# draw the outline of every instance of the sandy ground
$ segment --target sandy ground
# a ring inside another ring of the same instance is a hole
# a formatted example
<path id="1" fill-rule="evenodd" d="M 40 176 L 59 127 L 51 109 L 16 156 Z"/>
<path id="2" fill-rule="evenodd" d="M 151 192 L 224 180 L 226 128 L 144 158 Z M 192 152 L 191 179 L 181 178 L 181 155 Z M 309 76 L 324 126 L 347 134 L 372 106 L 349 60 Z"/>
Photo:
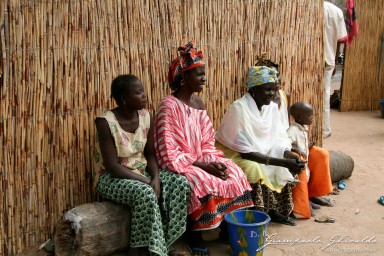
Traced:
<path id="1" fill-rule="evenodd" d="M 340 191 L 339 195 L 328 196 L 335 202 L 335 207 L 331 208 L 325 207 L 316 211 L 317 216 L 327 215 L 336 219 L 336 223 L 330 224 L 316 223 L 313 218 L 308 220 L 299 220 L 297 226 L 293 227 L 272 223 L 268 224 L 268 236 L 274 236 L 273 240 L 274 244 L 267 245 L 264 250 L 264 256 L 297 255 L 309 255 L 313 256 L 322 255 L 384 255 L 384 207 L 377 203 L 377 199 L 384 194 L 384 119 L 380 119 L 380 111 L 354 112 L 340 112 L 332 110 L 331 117 L 332 136 L 325 140 L 323 147 L 330 150 L 341 151 L 352 157 L 355 162 L 355 167 L 351 178 L 346 181 L 348 189 Z M 231 255 L 230 246 L 216 242 L 218 229 L 203 233 L 213 256 L 222 256 Z M 31 248 L 30 252 L 23 255 L 44 256 L 49 254 L 42 251 L 36 252 L 36 248 Z M 175 247 L 186 251 L 184 244 L 180 240 Z M 114 256 L 126 255 L 122 253 Z M 291 241 L 299 241 L 294 243 Z"/>

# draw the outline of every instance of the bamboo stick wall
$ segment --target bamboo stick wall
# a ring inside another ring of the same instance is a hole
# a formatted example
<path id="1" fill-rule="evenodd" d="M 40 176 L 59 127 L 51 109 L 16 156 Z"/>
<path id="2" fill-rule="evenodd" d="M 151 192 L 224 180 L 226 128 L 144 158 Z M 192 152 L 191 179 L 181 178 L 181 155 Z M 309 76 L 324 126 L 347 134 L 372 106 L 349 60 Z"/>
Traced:
<path id="1" fill-rule="evenodd" d="M 166 0 L 162 1 L 144 0 L 118 0 L 114 1 L 92 0 L 2 0 L 0 8 L 0 84 L 1 88 L 0 153 L 0 255 L 10 255 L 22 252 L 27 246 L 34 246 L 52 236 L 55 223 L 66 210 L 95 199 L 92 183 L 94 137 L 95 133 L 94 118 L 112 106 L 110 95 L 110 81 L 119 74 L 132 73 L 141 78 L 148 95 L 150 110 L 155 111 L 162 97 L 170 92 L 166 82 L 166 76 L 170 62 L 176 55 L 178 46 L 185 43 L 190 39 L 196 39 L 200 48 L 204 49 L 208 75 L 207 87 L 202 95 L 216 128 L 228 105 L 241 96 L 243 84 L 248 67 L 256 62 L 256 57 L 266 50 L 281 66 L 282 78 L 286 85 L 286 90 L 292 94 L 292 101 L 301 100 L 309 101 L 318 109 L 322 108 L 321 87 L 323 76 L 322 20 L 323 0 Z M 312 135 L 320 144 L 322 112 L 317 111 Z"/>
<path id="2" fill-rule="evenodd" d="M 342 90 L 341 111 L 351 111 L 374 110 L 380 109 L 379 100 L 384 98 L 384 48 L 382 58 L 383 66 L 379 72 L 379 64 L 381 41 L 381 36 L 384 35 L 384 1 L 370 0 L 355 0 L 359 27 L 359 35 L 353 41 L 349 48 L 346 49 L 343 81 Z"/>

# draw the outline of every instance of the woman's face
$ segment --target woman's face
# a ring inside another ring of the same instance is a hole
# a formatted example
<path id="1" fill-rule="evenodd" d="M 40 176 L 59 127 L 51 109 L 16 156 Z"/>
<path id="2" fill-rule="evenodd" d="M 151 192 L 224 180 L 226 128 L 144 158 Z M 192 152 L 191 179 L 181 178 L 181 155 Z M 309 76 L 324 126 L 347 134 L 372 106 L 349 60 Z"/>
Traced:
<path id="1" fill-rule="evenodd" d="M 202 91 L 206 81 L 205 70 L 205 66 L 203 65 L 204 66 L 199 66 L 190 70 L 191 71 L 186 72 L 184 76 L 185 86 L 193 92 L 200 92 Z"/>
<path id="2" fill-rule="evenodd" d="M 258 106 L 260 107 L 264 105 L 268 105 L 274 100 L 279 87 L 278 84 L 274 83 L 267 83 L 262 85 L 256 86 L 252 88 L 253 92 L 251 92 Z"/>
<path id="3" fill-rule="evenodd" d="M 130 84 L 126 85 L 126 94 L 122 96 L 122 100 L 127 103 L 125 105 L 131 108 L 132 109 L 139 110 L 145 108 L 147 103 L 147 98 L 143 87 L 141 81 L 137 79 L 137 80 L 132 81 Z"/>

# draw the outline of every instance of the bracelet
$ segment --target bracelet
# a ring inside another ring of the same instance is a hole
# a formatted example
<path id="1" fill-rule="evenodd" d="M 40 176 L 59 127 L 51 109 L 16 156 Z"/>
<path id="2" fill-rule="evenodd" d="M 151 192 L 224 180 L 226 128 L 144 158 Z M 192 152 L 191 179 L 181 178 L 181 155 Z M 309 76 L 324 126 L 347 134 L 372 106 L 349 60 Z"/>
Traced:
<path id="1" fill-rule="evenodd" d="M 265 165 L 269 165 L 270 163 L 270 158 L 267 156 L 265 160 Z"/>

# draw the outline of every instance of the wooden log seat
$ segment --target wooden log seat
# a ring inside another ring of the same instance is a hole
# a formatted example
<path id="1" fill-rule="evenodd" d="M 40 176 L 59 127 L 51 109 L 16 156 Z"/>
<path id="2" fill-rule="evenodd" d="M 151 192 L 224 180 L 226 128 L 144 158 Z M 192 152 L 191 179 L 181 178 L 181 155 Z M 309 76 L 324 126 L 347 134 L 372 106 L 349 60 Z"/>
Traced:
<path id="1" fill-rule="evenodd" d="M 61 220 L 56 224 L 54 243 L 55 241 L 55 254 L 59 256 L 67 256 L 89 255 L 96 256 L 109 255 L 115 252 L 129 249 L 130 233 L 130 229 L 131 213 L 129 207 L 110 202 L 95 202 L 78 206 L 66 212 Z"/>

